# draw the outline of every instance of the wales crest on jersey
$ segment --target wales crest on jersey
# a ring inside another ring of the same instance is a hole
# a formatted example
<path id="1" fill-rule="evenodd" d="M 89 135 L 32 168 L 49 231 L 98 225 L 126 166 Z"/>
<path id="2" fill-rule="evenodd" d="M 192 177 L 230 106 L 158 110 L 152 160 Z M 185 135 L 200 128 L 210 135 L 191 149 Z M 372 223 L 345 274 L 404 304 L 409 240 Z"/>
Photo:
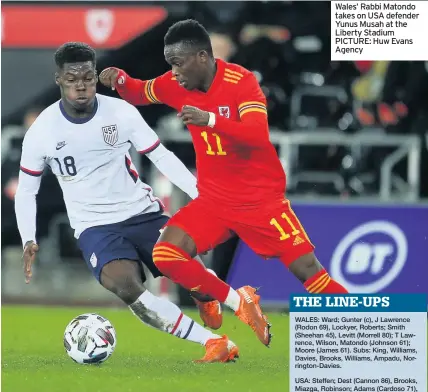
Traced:
<path id="1" fill-rule="evenodd" d="M 118 130 L 116 125 L 111 125 L 103 127 L 102 126 L 102 131 L 104 140 L 107 144 L 113 146 L 117 143 L 118 139 Z"/>
<path id="2" fill-rule="evenodd" d="M 222 116 L 226 118 L 230 118 L 230 110 L 229 106 L 221 106 L 217 109 L 219 109 L 219 113 L 221 117 Z"/>

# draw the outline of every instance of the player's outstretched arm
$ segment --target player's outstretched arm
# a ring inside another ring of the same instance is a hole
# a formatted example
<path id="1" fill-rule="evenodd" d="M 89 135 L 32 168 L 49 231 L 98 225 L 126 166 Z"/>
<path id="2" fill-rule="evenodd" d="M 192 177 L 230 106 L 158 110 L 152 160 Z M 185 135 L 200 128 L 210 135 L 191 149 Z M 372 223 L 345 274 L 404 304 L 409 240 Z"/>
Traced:
<path id="1" fill-rule="evenodd" d="M 100 82 L 107 87 L 117 91 L 121 97 L 128 102 L 136 106 L 141 105 L 158 104 L 163 103 L 168 105 L 169 103 L 167 90 L 171 83 L 171 77 L 166 74 L 150 80 L 141 80 L 130 77 L 124 70 L 115 67 L 111 67 L 102 71 L 99 77 Z"/>
<path id="2" fill-rule="evenodd" d="M 36 214 L 37 210 L 36 197 L 39 190 L 44 166 L 44 160 L 40 149 L 34 136 L 35 132 L 30 129 L 27 133 L 24 139 L 20 168 L 19 180 L 17 190 L 15 197 L 15 211 L 18 228 L 24 248 L 24 252 L 23 256 L 24 262 L 24 270 L 26 283 L 29 283 L 32 275 L 32 267 L 38 247 L 36 240 Z"/>
<path id="3" fill-rule="evenodd" d="M 197 186 L 196 188 L 197 181 L 195 177 L 175 154 L 166 148 L 161 143 L 157 148 L 146 155 L 155 165 L 162 174 L 170 180 L 170 181 L 193 199 L 195 199 L 198 195 Z"/>

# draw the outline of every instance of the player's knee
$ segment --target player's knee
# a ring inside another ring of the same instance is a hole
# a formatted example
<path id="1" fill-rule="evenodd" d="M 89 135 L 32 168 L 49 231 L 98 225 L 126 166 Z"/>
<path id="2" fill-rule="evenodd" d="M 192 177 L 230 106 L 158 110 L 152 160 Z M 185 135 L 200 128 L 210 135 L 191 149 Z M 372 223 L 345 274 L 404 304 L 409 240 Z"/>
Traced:
<path id="1" fill-rule="evenodd" d="M 135 280 L 130 280 L 123 282 L 118 282 L 116 287 L 114 289 L 117 296 L 124 302 L 128 305 L 130 305 L 135 302 L 146 289 L 141 281 L 139 282 Z"/>
<path id="2" fill-rule="evenodd" d="M 309 279 L 324 268 L 322 266 L 313 252 L 307 254 L 300 257 L 293 262 L 289 265 L 289 269 L 302 283 Z"/>
<path id="3" fill-rule="evenodd" d="M 179 248 L 189 255 L 189 256 L 193 258 L 197 255 L 197 248 L 195 243 L 193 239 L 182 229 L 176 226 L 167 226 L 163 231 L 161 235 L 158 240 L 158 243 L 167 243 Z"/>
<path id="4" fill-rule="evenodd" d="M 134 261 L 126 260 L 116 260 L 118 261 L 113 261 L 104 266 L 101 272 L 101 283 L 105 288 L 113 293 L 128 305 L 133 304 L 145 290 L 141 277 L 140 265 Z"/>

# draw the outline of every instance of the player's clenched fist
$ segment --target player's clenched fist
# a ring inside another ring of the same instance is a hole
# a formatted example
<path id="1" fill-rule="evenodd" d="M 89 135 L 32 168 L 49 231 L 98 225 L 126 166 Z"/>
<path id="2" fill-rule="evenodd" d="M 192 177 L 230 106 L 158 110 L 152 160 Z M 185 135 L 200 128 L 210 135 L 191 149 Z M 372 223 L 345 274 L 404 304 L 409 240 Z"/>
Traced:
<path id="1" fill-rule="evenodd" d="M 113 91 L 115 88 L 116 82 L 120 84 L 123 84 L 125 77 L 125 73 L 121 69 L 113 67 L 109 67 L 109 68 L 104 69 L 99 76 L 99 79 L 101 83 L 107 87 L 111 88 Z"/>
<path id="2" fill-rule="evenodd" d="M 187 125 L 190 124 L 201 126 L 207 126 L 209 122 L 209 112 L 204 111 L 192 106 L 184 105 L 181 112 L 176 115 L 182 119 L 183 123 Z"/>
<path id="3" fill-rule="evenodd" d="M 27 284 L 29 283 L 32 276 L 32 265 L 35 259 L 36 254 L 39 249 L 38 245 L 32 241 L 28 241 L 25 245 L 23 255 L 25 280 Z"/>

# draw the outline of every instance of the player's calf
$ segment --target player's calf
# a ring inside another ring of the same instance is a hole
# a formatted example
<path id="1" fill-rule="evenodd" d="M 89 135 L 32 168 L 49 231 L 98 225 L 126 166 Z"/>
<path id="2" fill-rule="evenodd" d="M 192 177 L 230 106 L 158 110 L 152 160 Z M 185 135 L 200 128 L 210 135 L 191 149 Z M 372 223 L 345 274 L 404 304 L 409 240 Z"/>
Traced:
<path id="1" fill-rule="evenodd" d="M 312 252 L 298 258 L 288 266 L 289 270 L 301 281 L 308 292 L 314 294 L 335 294 L 348 293 L 348 291 L 339 283 L 332 278 L 331 277 L 318 260 L 313 252 Z"/>
<path id="2" fill-rule="evenodd" d="M 153 251 L 153 260 L 157 268 L 165 275 L 188 290 L 200 293 L 204 295 L 208 295 L 231 307 L 236 311 L 239 306 L 240 297 L 231 287 L 221 280 L 214 274 L 210 273 L 201 263 L 194 259 L 197 253 L 197 248 L 192 238 L 180 228 L 175 226 L 167 226 L 162 233 L 160 238 Z"/>
<path id="3" fill-rule="evenodd" d="M 148 291 L 143 284 L 141 272 L 141 267 L 139 263 L 131 260 L 115 260 L 105 265 L 101 271 L 100 282 L 105 288 L 114 293 L 126 303 L 130 309 L 144 324 L 177 337 L 197 343 L 206 346 L 209 341 L 211 342 L 221 338 L 221 337 L 204 328 L 182 313 L 178 306 L 165 299 L 157 297 Z"/>
<path id="4" fill-rule="evenodd" d="M 205 294 L 203 294 L 197 291 L 189 291 L 190 296 L 196 301 L 197 301 L 201 303 L 208 303 L 214 301 L 216 301 L 213 297 Z M 193 258 L 197 261 L 205 268 L 205 265 L 204 265 L 202 260 L 198 255 Z M 217 275 L 213 270 L 206 268 L 207 271 L 217 276 Z"/>
<path id="5" fill-rule="evenodd" d="M 196 254 L 196 246 L 191 237 L 186 234 L 183 230 L 175 226 L 168 226 L 163 232 L 153 251 L 153 260 L 158 269 L 172 280 L 189 290 L 199 292 L 211 296 L 231 308 L 240 319 L 251 327 L 261 342 L 268 346 L 270 341 L 269 325 L 258 304 L 258 301 L 254 301 L 251 295 L 243 295 L 246 293 L 239 293 L 217 277 L 211 273 L 202 265 L 193 258 Z"/>

